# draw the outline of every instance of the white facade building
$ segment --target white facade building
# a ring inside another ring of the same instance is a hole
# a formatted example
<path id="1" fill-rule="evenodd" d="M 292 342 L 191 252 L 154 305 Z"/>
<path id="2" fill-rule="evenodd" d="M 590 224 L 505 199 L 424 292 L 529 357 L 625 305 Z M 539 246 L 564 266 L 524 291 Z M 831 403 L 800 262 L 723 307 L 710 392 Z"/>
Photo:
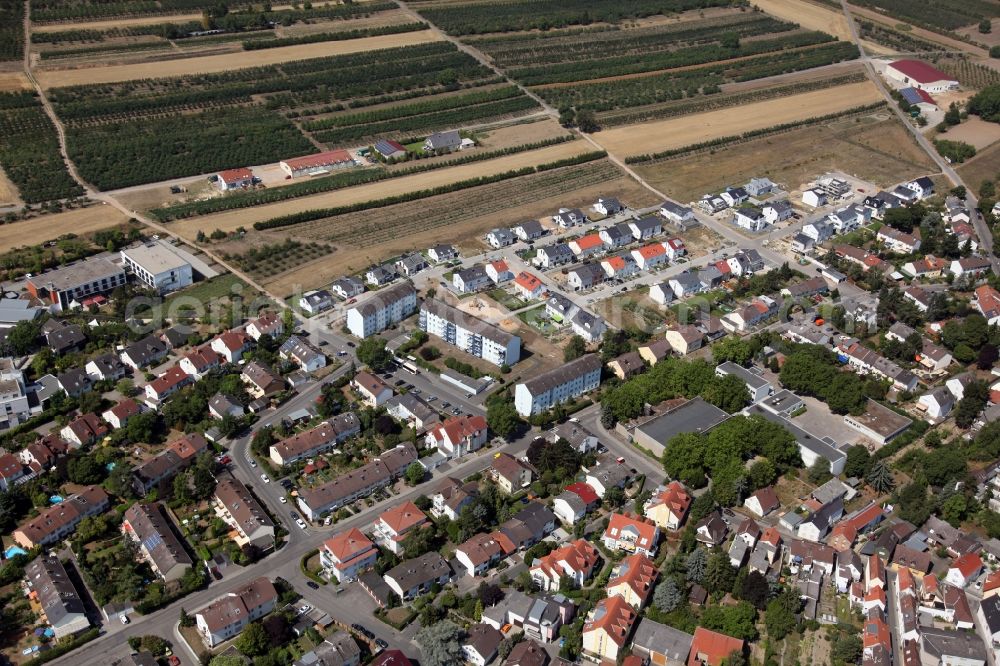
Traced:
<path id="1" fill-rule="evenodd" d="M 120 254 L 124 265 L 138 280 L 162 294 L 181 289 L 193 283 L 192 265 L 168 243 L 158 241 L 121 250 Z"/>
<path id="2" fill-rule="evenodd" d="M 515 388 L 515 407 L 518 413 L 525 417 L 541 413 L 556 405 L 584 394 L 599 387 L 602 365 L 600 358 L 593 354 L 588 354 L 562 366 L 522 383 L 517 384 Z"/>
<path id="3" fill-rule="evenodd" d="M 520 338 L 435 299 L 428 299 L 422 303 L 419 315 L 419 327 L 429 334 L 438 337 L 472 355 L 498 365 L 513 365 L 520 360 Z"/>
<path id="4" fill-rule="evenodd" d="M 348 328 L 353 335 L 363 339 L 380 332 L 411 315 L 416 311 L 417 299 L 416 289 L 408 283 L 403 283 L 372 293 L 370 297 L 348 310 L 346 319 Z"/>

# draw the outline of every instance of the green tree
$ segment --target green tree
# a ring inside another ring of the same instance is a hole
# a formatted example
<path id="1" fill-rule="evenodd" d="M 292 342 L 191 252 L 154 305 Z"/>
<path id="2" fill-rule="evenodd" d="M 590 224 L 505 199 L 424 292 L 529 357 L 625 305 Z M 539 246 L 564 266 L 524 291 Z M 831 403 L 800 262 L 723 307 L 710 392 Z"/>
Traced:
<path id="1" fill-rule="evenodd" d="M 814 463 L 810 467 L 808 471 L 807 477 L 810 482 L 816 485 L 820 485 L 832 478 L 829 461 L 819 456 Z"/>
<path id="2" fill-rule="evenodd" d="M 67 466 L 67 474 L 71 482 L 83 485 L 87 485 L 100 483 L 104 479 L 106 471 L 104 467 L 99 463 L 95 459 L 92 455 L 77 455 L 69 459 Z"/>
<path id="3" fill-rule="evenodd" d="M 749 475 L 750 483 L 754 489 L 759 489 L 772 485 L 777 478 L 777 470 L 772 462 L 768 458 L 763 458 L 754 462 L 749 469 Z"/>
<path id="4" fill-rule="evenodd" d="M 573 335 L 567 343 L 563 353 L 564 362 L 570 362 L 586 354 L 587 352 L 585 339 L 578 335 Z"/>
<path id="5" fill-rule="evenodd" d="M 579 109 L 576 114 L 576 123 L 578 128 L 581 132 L 590 133 L 597 132 L 600 128 L 596 118 L 596 114 L 591 109 Z"/>
<path id="6" fill-rule="evenodd" d="M 720 377 L 715 377 L 702 392 L 702 397 L 708 402 L 731 414 L 741 410 L 749 403 L 750 395 L 747 387 L 744 381 L 734 375 L 727 374 Z"/>
<path id="7" fill-rule="evenodd" d="M 5 344 L 12 350 L 15 355 L 23 356 L 28 354 L 36 349 L 41 331 L 41 324 L 36 320 L 17 322 L 9 331 L 5 339 Z"/>
<path id="8" fill-rule="evenodd" d="M 708 559 L 706 551 L 701 548 L 696 548 L 686 557 L 685 564 L 686 578 L 689 583 L 701 583 L 705 576 Z"/>
<path id="9" fill-rule="evenodd" d="M 766 605 L 770 596 L 770 584 L 765 576 L 756 571 L 751 571 L 743 578 L 740 590 L 740 597 L 749 602 L 759 609 L 763 609 Z"/>
<path id="10" fill-rule="evenodd" d="M 708 559 L 702 584 L 709 592 L 722 594 L 732 590 L 735 579 L 736 573 L 726 552 L 720 551 L 712 554 Z"/>
<path id="11" fill-rule="evenodd" d="M 466 632 L 448 619 L 437 623 L 424 626 L 417 632 L 415 639 L 420 646 L 423 658 L 420 662 L 426 666 L 450 666 L 463 662 L 464 660 L 461 644 Z"/>
<path id="12" fill-rule="evenodd" d="M 261 623 L 258 620 L 247 625 L 235 640 L 234 645 L 243 654 L 251 657 L 255 657 L 263 655 L 267 653 L 271 647 L 269 638 Z"/>
<path id="13" fill-rule="evenodd" d="M 855 664 L 861 659 L 863 650 L 863 645 L 861 637 L 855 633 L 839 632 L 831 645 L 831 657 L 835 664 Z"/>
<path id="14" fill-rule="evenodd" d="M 702 610 L 701 624 L 707 628 L 730 636 L 750 641 L 755 640 L 758 635 L 756 624 L 757 611 L 751 604 L 743 601 L 734 606 L 710 605 Z"/>
<path id="15" fill-rule="evenodd" d="M 418 462 L 413 462 L 406 468 L 405 475 L 406 483 L 411 486 L 415 486 L 422 482 L 426 473 L 426 471 L 422 465 Z"/>
<path id="16" fill-rule="evenodd" d="M 991 33 L 992 29 L 992 25 L 990 19 L 985 18 L 980 21 L 978 25 L 978 29 L 979 33 L 983 34 L 987 34 Z"/>
<path id="17" fill-rule="evenodd" d="M 659 583 L 654 591 L 653 602 L 657 609 L 665 613 L 673 612 L 684 600 L 684 596 L 676 581 L 673 577 L 667 576 Z"/>
<path id="18" fill-rule="evenodd" d="M 872 465 L 872 460 L 867 448 L 862 445 L 852 445 L 847 451 L 844 470 L 844 474 L 848 477 L 865 478 Z"/>
<path id="19" fill-rule="evenodd" d="M 718 365 L 725 362 L 730 361 L 742 366 L 747 366 L 753 355 L 752 348 L 750 342 L 734 335 L 731 335 L 721 340 L 712 346 L 713 361 Z"/>
<path id="20" fill-rule="evenodd" d="M 523 422 L 517 412 L 512 400 L 508 397 L 500 397 L 489 400 L 486 419 L 489 429 L 496 435 L 507 439 L 516 432 Z"/>
<path id="21" fill-rule="evenodd" d="M 878 459 L 873 464 L 866 478 L 867 481 L 876 492 L 883 494 L 891 491 L 895 484 L 890 468 L 884 459 Z"/>
<path id="22" fill-rule="evenodd" d="M 386 369 L 393 361 L 392 354 L 386 348 L 386 343 L 385 339 L 375 336 L 363 340 L 356 348 L 358 359 L 377 373 Z"/>
<path id="23" fill-rule="evenodd" d="M 781 640 L 795 629 L 796 621 L 795 615 L 778 598 L 769 602 L 766 607 L 765 618 L 765 626 L 769 637 L 776 640 Z"/>

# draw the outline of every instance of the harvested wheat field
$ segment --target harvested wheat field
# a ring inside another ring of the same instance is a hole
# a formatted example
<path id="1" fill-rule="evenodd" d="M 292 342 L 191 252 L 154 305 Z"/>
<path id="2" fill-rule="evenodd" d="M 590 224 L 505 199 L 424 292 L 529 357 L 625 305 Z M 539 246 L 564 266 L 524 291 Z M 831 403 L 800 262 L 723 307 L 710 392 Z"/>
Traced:
<path id="1" fill-rule="evenodd" d="M 80 235 L 125 223 L 128 218 L 116 209 L 107 205 L 96 205 L 86 208 L 33 218 L 0 226 L 0 252 L 5 252 L 18 247 L 37 245 L 70 233 Z"/>
<path id="2" fill-rule="evenodd" d="M 535 165 L 556 161 L 590 151 L 592 147 L 584 141 L 574 141 L 476 163 L 440 169 L 335 191 L 247 209 L 241 209 L 174 222 L 170 226 L 183 236 L 194 239 L 198 231 L 220 229 L 227 232 L 232 231 L 241 226 L 249 227 L 257 222 L 275 217 L 313 209 L 339 206 L 374 200 L 398 194 L 431 188 L 481 176 L 491 175 Z"/>
<path id="3" fill-rule="evenodd" d="M 825 171 L 842 171 L 883 187 L 934 171 L 934 166 L 906 129 L 889 111 L 885 110 L 870 115 L 849 117 L 811 125 L 748 141 L 683 155 L 650 164 L 636 165 L 635 170 L 653 186 L 684 202 L 693 201 L 705 193 L 718 191 L 734 182 L 744 182 L 748 174 L 767 177 L 793 190 Z"/>
<path id="4" fill-rule="evenodd" d="M 17 72 L 0 72 L 0 92 L 12 92 L 31 89 L 31 85 L 23 73 Z"/>
<path id="5" fill-rule="evenodd" d="M 730 136 L 796 121 L 830 114 L 879 101 L 881 97 L 872 82 L 865 81 L 746 105 L 736 109 L 724 109 L 653 122 L 610 129 L 594 135 L 595 139 L 609 151 L 623 157 L 657 152 L 684 147 L 721 137 Z"/>
<path id="6" fill-rule="evenodd" d="M 782 19 L 796 23 L 807 29 L 821 31 L 831 34 L 844 41 L 851 41 L 851 37 L 845 17 L 842 12 L 804 0 L 754 0 L 753 4 L 765 12 Z"/>
<path id="7" fill-rule="evenodd" d="M 1000 139 L 1000 124 L 986 121 L 970 115 L 967 120 L 958 125 L 951 128 L 945 133 L 936 136 L 940 139 L 960 141 L 973 145 L 979 152 Z"/>
<path id="8" fill-rule="evenodd" d="M 905 32 L 921 39 L 944 45 L 949 48 L 983 57 L 987 56 L 987 50 L 973 45 L 966 42 L 948 37 L 939 33 L 912 25 L 903 20 L 866 8 L 856 6 L 852 4 L 849 9 L 856 18 L 863 18 L 876 21 L 889 26 L 899 25 L 908 26 Z M 783 3 L 788 0 L 770 0 L 779 3 Z M 977 41 L 979 36 L 977 33 Z"/>
<path id="9" fill-rule="evenodd" d="M 33 23 L 31 30 L 38 33 L 86 30 L 96 30 L 101 31 L 121 28 L 154 25 L 166 23 L 182 23 L 202 20 L 201 13 L 138 16 L 127 18 L 72 22 L 57 22 L 38 25 Z"/>
<path id="10" fill-rule="evenodd" d="M 65 86 L 99 84 L 121 81 L 212 73 L 277 64 L 290 61 L 310 59 L 441 41 L 441 37 L 429 30 L 339 41 L 281 47 L 229 54 L 172 60 L 154 63 L 87 68 L 38 71 L 36 75 L 42 87 L 46 89 Z"/>

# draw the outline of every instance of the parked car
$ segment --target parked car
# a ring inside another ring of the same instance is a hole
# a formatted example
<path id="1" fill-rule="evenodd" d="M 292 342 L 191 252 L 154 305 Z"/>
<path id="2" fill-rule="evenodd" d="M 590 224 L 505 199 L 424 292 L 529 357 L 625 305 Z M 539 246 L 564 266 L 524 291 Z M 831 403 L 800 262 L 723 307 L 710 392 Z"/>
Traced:
<path id="1" fill-rule="evenodd" d="M 265 484 L 270 483 L 270 480 L 266 473 L 262 473 L 261 475 L 261 479 L 263 480 Z"/>
<path id="2" fill-rule="evenodd" d="M 320 586 L 315 582 L 310 580 L 306 582 L 307 587 L 312 588 L 310 589 L 318 590 Z"/>
<path id="3" fill-rule="evenodd" d="M 302 520 L 297 518 L 296 522 L 297 526 L 304 531 L 307 527 L 306 523 Z"/>

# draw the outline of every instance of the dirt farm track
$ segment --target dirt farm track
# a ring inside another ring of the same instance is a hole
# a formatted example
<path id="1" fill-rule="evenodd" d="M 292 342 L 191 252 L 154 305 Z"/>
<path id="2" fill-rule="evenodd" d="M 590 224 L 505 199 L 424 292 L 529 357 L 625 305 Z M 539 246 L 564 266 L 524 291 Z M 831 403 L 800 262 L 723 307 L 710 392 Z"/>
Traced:
<path id="1" fill-rule="evenodd" d="M 35 75 L 44 89 L 67 86 L 108 83 L 120 81 L 211 73 L 276 64 L 284 62 L 309 59 L 440 41 L 440 36 L 429 30 L 339 41 L 281 47 L 229 54 L 171 60 L 154 63 L 73 69 L 37 70 Z"/>
<path id="2" fill-rule="evenodd" d="M 734 135 L 809 118 L 821 116 L 880 101 L 881 97 L 873 84 L 866 81 L 745 105 L 741 107 L 700 113 L 637 125 L 624 126 L 603 131 L 595 135 L 595 139 L 609 151 L 622 157 L 653 153 L 683 147 L 721 137 Z"/>

